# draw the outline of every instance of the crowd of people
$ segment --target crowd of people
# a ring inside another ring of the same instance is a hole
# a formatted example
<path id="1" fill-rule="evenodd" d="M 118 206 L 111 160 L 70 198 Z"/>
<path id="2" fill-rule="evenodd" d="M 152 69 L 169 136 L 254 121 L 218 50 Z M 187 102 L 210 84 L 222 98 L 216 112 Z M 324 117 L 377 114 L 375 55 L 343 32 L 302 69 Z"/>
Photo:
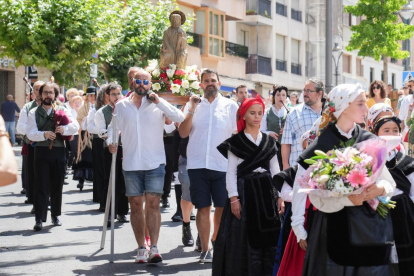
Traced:
<path id="1" fill-rule="evenodd" d="M 414 170 L 413 150 L 414 144 L 413 80 L 403 85 L 395 112 L 387 95 L 388 89 L 382 81 L 372 81 L 367 92 L 358 84 L 340 84 L 326 95 L 323 82 L 314 78 L 307 80 L 300 95 L 284 86 L 274 86 L 269 104 L 260 96 L 250 97 L 246 85 L 237 86 L 233 100 L 221 95 L 219 74 L 214 69 L 205 69 L 201 74 L 200 88 L 204 95 L 192 95 L 184 106 L 174 106 L 152 91 L 151 73 L 133 66 L 128 73 L 129 93 L 123 97 L 121 85 L 114 83 L 88 87 L 84 96 L 75 88 L 66 91 L 66 104 L 59 93 L 59 87 L 51 82 L 36 82 L 33 87 L 33 100 L 21 108 L 17 131 L 25 136 L 23 150 L 23 184 L 26 190 L 27 203 L 32 204 L 35 217 L 34 231 L 41 231 L 50 206 L 52 225 L 61 226 L 62 188 L 70 170 L 81 192 L 85 181 L 93 182 L 92 200 L 100 204 L 99 211 L 105 211 L 110 178 L 115 177 L 115 216 L 119 222 L 126 223 L 128 212 L 137 244 L 136 263 L 157 263 L 163 260 L 158 245 L 161 221 L 160 208 L 168 208 L 172 182 L 174 182 L 177 209 L 171 220 L 182 222 L 182 244 L 200 251 L 200 263 L 212 263 L 212 275 L 414 275 Z M 316 150 L 329 151 L 350 141 L 361 142 L 377 136 L 401 136 L 401 143 L 390 151 L 378 181 L 360 194 L 333 199 L 300 193 L 296 176 L 302 176 L 309 165 L 305 160 L 313 156 Z M 384 219 L 370 209 L 367 201 L 378 197 L 391 199 L 397 202 L 395 209 Z M 190 223 L 193 218 L 196 222 L 197 236 L 195 243 Z M 110 175 L 114 152 L 116 156 L 115 175 Z M 211 222 L 212 204 L 215 213 Z"/>

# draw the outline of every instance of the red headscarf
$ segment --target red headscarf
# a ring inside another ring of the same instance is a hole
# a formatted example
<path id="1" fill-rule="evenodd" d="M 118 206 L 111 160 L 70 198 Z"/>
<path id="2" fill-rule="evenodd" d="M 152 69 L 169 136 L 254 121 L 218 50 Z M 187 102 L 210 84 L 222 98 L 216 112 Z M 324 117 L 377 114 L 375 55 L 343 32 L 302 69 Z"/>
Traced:
<path id="1" fill-rule="evenodd" d="M 238 110 L 237 115 L 237 126 L 238 132 L 239 132 L 243 131 L 246 127 L 246 124 L 244 119 L 243 118 L 245 114 L 250 107 L 255 104 L 259 104 L 263 107 L 263 113 L 265 109 L 265 106 L 259 94 L 258 93 L 256 98 L 248 98 L 244 100 L 243 101 Z"/>

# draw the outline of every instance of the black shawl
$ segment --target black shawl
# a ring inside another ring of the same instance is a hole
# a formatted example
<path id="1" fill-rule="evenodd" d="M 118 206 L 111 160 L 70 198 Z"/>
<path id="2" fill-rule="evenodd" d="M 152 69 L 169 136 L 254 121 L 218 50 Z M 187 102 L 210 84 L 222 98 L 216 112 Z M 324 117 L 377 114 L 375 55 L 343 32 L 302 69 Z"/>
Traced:
<path id="1" fill-rule="evenodd" d="M 391 160 L 387 161 L 386 165 L 390 172 L 396 183 L 397 188 L 404 192 L 405 194 L 409 194 L 411 186 L 411 182 L 408 180 L 407 176 L 413 172 L 414 172 L 414 159 L 406 155 L 404 155 L 399 151 L 396 156 Z"/>
<path id="2" fill-rule="evenodd" d="M 285 181 L 289 186 L 293 188 L 293 186 L 297 171 L 298 167 L 298 165 L 296 165 L 292 167 L 287 168 L 289 169 L 284 170 L 273 176 L 273 184 L 280 193 L 284 183 Z"/>

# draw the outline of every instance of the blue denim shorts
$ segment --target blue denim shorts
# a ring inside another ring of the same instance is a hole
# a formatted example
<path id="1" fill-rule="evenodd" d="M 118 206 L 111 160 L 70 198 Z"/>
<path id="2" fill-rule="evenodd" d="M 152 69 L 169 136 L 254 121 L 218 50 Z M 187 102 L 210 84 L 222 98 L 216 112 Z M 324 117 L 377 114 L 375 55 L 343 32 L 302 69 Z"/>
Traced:
<path id="1" fill-rule="evenodd" d="M 141 196 L 146 193 L 150 193 L 159 195 L 163 195 L 164 178 L 165 172 L 165 164 L 161 164 L 158 168 L 151 170 L 131 171 L 127 171 L 123 170 L 124 177 L 125 181 L 126 192 L 126 196 Z"/>
<path id="2" fill-rule="evenodd" d="M 187 159 L 184 157 L 180 156 L 179 158 L 178 165 L 178 179 L 182 186 L 182 198 L 186 201 L 191 202 L 190 189 L 190 181 L 187 170 Z"/>

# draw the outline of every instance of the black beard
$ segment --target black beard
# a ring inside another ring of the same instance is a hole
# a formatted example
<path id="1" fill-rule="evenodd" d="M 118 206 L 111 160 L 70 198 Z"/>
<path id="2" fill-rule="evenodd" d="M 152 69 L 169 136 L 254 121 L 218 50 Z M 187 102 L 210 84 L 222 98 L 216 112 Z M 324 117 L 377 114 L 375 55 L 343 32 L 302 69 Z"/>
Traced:
<path id="1" fill-rule="evenodd" d="M 204 92 L 205 96 L 208 97 L 216 96 L 218 91 L 215 86 L 207 86 L 205 91 Z M 208 88 L 212 88 L 213 89 L 208 89 Z"/>
<path id="2" fill-rule="evenodd" d="M 43 99 L 42 102 L 42 104 L 48 106 L 52 105 L 53 102 L 55 102 L 51 99 L 47 98 L 48 99 Z"/>
<path id="3" fill-rule="evenodd" d="M 137 87 L 139 88 L 134 88 L 134 92 L 139 95 L 146 95 L 148 93 L 149 89 L 148 90 L 143 87 Z"/>

